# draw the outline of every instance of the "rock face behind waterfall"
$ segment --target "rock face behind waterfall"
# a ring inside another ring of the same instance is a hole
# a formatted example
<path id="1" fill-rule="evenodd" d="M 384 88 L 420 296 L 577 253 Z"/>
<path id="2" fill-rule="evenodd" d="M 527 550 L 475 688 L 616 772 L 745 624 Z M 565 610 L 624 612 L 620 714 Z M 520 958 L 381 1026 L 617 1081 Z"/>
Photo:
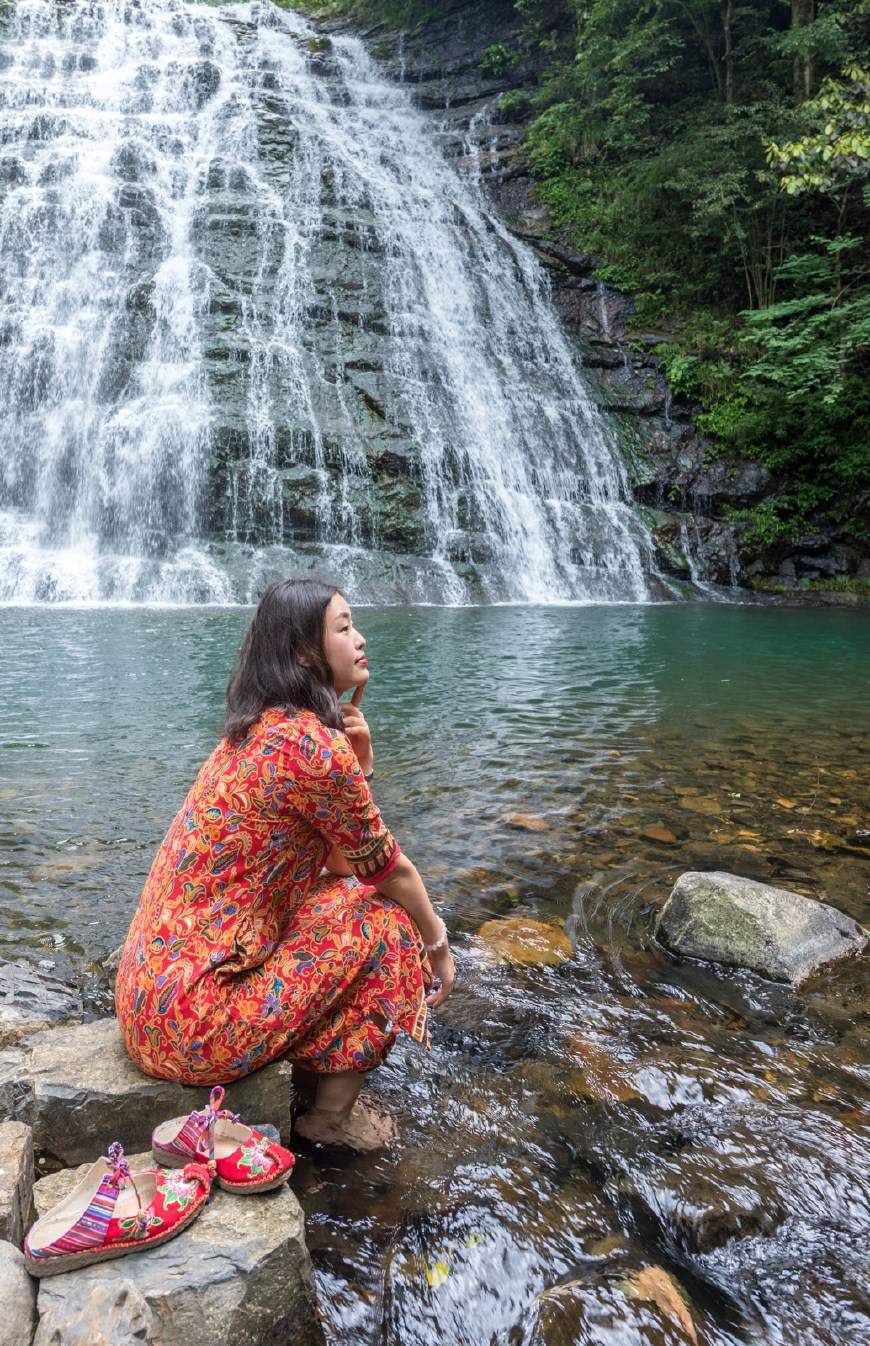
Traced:
<path id="1" fill-rule="evenodd" d="M 799 984 L 823 966 L 863 950 L 868 937 L 856 921 L 835 909 L 808 897 L 719 871 L 710 873 L 690 872 L 681 875 L 660 915 L 656 933 L 665 945 L 679 954 L 747 968 L 771 980 Z"/>
<path id="2" fill-rule="evenodd" d="M 386 32 L 382 24 L 366 36 L 392 78 L 404 81 L 416 101 L 443 125 L 445 150 L 459 164 L 476 167 L 490 203 L 512 231 L 530 245 L 549 274 L 555 306 L 582 354 L 583 366 L 597 404 L 617 432 L 636 498 L 645 506 L 663 571 L 702 585 L 783 589 L 836 576 L 870 579 L 868 549 L 828 521 L 821 533 L 780 542 L 760 551 L 741 512 L 784 490 L 784 484 L 760 460 L 727 455 L 695 425 L 702 408 L 670 389 L 655 349 L 674 338 L 674 323 L 640 324 L 633 296 L 595 278 L 598 260 L 579 249 L 572 225 L 554 226 L 549 208 L 536 197 L 531 161 L 524 145 L 541 71 L 551 78 L 555 67 L 542 42 L 529 42 L 522 32 L 529 10 L 493 0 L 442 0 L 437 14 L 406 34 Z M 539 31 L 559 40 L 570 22 L 570 6 L 536 0 L 533 16 Z M 495 74 L 487 57 L 500 48 L 509 55 Z M 833 594 L 815 601 L 838 601 Z"/>
<path id="3" fill-rule="evenodd" d="M 439 119 L 415 105 L 412 87 L 389 78 L 359 39 L 344 32 L 325 37 L 304 18 L 266 3 L 212 8 L 160 0 L 143 7 L 83 0 L 69 6 L 17 0 L 0 35 L 0 324 L 5 352 L 0 374 L 0 598 L 215 601 L 249 597 L 269 567 L 334 569 L 354 597 L 441 599 L 642 599 L 660 594 L 647 530 L 633 507 L 625 470 L 550 299 L 547 276 L 530 250 L 504 227 L 481 192 L 478 161 L 452 162 Z"/>

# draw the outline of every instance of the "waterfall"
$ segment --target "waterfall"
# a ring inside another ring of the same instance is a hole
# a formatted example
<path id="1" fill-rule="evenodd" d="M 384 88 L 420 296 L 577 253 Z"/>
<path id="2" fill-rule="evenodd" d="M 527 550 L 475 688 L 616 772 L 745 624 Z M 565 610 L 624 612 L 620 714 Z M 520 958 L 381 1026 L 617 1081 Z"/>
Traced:
<path id="1" fill-rule="evenodd" d="M 436 124 L 413 105 L 408 88 L 385 81 L 360 41 L 348 36 L 326 39 L 302 16 L 261 3 L 209 7 L 172 0 L 16 0 L 0 38 L 0 601 L 249 601 L 267 570 L 319 569 L 338 577 L 353 598 L 447 601 L 643 600 L 658 592 L 649 540 L 634 508 L 611 430 L 591 401 L 535 258 L 491 215 L 474 174 L 458 172 L 441 154 Z"/>

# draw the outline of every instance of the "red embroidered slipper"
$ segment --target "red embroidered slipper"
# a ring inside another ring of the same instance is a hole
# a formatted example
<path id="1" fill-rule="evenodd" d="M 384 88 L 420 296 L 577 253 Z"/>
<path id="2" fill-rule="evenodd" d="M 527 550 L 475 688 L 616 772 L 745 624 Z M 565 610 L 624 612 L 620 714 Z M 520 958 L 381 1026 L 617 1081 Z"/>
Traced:
<path id="1" fill-rule="evenodd" d="M 224 1095 L 224 1089 L 218 1086 L 212 1090 L 209 1102 L 203 1111 L 192 1111 L 187 1118 L 179 1117 L 160 1124 L 152 1135 L 152 1149 L 156 1162 L 177 1168 L 193 1160 L 206 1165 L 222 1189 L 240 1194 L 263 1192 L 277 1187 L 286 1181 L 295 1162 L 293 1154 L 261 1133 L 239 1122 L 238 1116 L 220 1108 Z"/>
<path id="2" fill-rule="evenodd" d="M 210 1194 L 210 1176 L 206 1165 L 190 1162 L 179 1175 L 150 1170 L 132 1174 L 117 1141 L 110 1146 L 108 1155 L 97 1160 L 71 1193 L 35 1222 L 25 1238 L 24 1255 L 28 1272 L 39 1278 L 153 1247 L 175 1236 L 200 1213 Z"/>

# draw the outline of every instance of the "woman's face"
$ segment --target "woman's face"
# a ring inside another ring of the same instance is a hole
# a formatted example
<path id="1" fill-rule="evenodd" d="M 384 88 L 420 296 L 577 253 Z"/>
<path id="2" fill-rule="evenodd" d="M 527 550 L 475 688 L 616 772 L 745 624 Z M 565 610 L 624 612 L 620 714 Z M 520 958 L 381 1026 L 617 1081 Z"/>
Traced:
<path id="1" fill-rule="evenodd" d="M 370 677 L 364 653 L 365 641 L 362 635 L 354 628 L 348 602 L 341 594 L 337 592 L 332 598 L 325 612 L 324 645 L 326 657 L 332 673 L 335 689 L 339 696 L 350 689 L 364 685 Z"/>

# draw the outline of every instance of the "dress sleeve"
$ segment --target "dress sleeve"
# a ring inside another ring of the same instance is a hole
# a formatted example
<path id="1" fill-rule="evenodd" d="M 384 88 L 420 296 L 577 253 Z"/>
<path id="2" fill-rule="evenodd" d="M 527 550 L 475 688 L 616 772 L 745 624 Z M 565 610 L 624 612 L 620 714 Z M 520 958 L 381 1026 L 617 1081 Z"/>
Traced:
<path id="1" fill-rule="evenodd" d="M 313 715 L 304 715 L 282 726 L 283 754 L 289 803 L 294 810 L 320 833 L 330 847 L 341 847 L 356 877 L 364 882 L 375 883 L 387 878 L 394 868 L 401 852 L 398 844 L 381 818 L 349 740 L 342 732 L 325 728 Z"/>

